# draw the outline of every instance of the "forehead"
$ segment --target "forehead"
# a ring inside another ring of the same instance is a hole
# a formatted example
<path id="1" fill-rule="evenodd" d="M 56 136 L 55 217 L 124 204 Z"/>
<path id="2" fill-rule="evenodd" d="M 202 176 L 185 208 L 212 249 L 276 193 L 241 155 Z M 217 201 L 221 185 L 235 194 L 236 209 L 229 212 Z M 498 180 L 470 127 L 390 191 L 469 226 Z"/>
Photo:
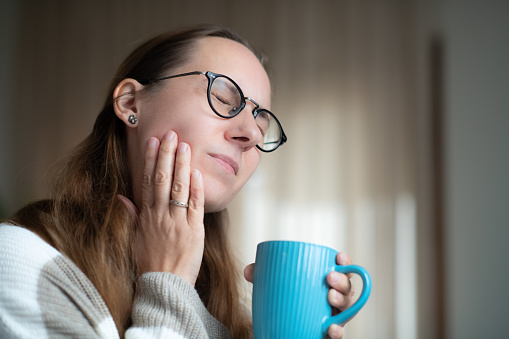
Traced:
<path id="1" fill-rule="evenodd" d="M 270 108 L 270 95 L 271 91 L 269 78 L 264 68 L 254 54 L 245 46 L 235 41 L 229 39 L 217 37 L 206 37 L 198 40 L 193 48 L 191 57 L 184 67 L 187 71 L 210 71 L 226 75 L 233 79 L 242 89 L 245 96 L 250 97 L 259 102 L 262 107 Z"/>

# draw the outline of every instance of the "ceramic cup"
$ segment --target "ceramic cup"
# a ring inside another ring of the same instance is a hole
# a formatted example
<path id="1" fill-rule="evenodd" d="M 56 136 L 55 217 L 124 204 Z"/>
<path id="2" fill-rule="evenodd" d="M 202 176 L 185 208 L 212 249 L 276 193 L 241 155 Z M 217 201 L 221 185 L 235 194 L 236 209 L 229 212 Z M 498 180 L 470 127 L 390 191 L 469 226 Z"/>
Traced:
<path id="1" fill-rule="evenodd" d="M 252 304 L 254 333 L 255 339 L 321 339 L 325 337 L 331 324 L 343 324 L 353 317 L 364 305 L 368 300 L 371 290 L 371 279 L 366 270 L 359 266 L 354 265 L 342 266 L 336 264 L 336 256 L 338 252 L 328 247 L 308 243 L 288 241 L 269 241 L 258 244 L 254 271 Z M 327 299 L 327 295 L 330 288 L 326 280 L 327 274 L 334 270 L 341 273 L 351 273 L 358 274 L 363 280 L 363 289 L 359 298 L 350 308 L 332 317 L 332 308 Z"/>

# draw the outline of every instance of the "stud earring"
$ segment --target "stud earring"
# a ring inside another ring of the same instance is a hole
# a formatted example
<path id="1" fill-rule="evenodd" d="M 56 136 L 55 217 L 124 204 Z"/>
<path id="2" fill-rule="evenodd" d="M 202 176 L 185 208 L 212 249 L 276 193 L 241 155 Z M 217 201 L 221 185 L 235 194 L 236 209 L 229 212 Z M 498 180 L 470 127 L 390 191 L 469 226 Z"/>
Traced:
<path id="1" fill-rule="evenodd" d="M 128 120 L 131 124 L 135 125 L 137 123 L 138 119 L 138 117 L 137 119 L 134 115 L 130 115 L 128 118 Z"/>

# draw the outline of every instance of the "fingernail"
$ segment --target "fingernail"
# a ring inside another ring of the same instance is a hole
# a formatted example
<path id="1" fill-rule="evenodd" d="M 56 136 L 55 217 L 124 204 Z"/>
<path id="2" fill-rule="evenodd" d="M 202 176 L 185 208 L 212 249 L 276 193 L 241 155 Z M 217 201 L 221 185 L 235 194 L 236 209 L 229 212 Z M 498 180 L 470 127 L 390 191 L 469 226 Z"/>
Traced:
<path id="1" fill-rule="evenodd" d="M 169 132 L 165 134 L 164 138 L 165 139 L 163 140 L 170 141 L 174 138 L 175 134 L 173 131 L 169 131 Z"/>
<path id="2" fill-rule="evenodd" d="M 152 137 L 148 139 L 147 146 L 150 150 L 151 149 L 156 147 L 156 142 L 157 142 L 156 138 Z"/>
<path id="3" fill-rule="evenodd" d="M 340 264 L 346 264 L 348 262 L 348 258 L 346 254 L 342 253 L 340 253 Z"/>
<path id="4" fill-rule="evenodd" d="M 340 298 L 340 293 L 336 290 L 334 290 L 334 298 L 337 302 Z"/>
<path id="5" fill-rule="evenodd" d="M 183 143 L 180 143 L 178 147 L 178 152 L 180 153 L 184 153 L 187 149 L 187 144 Z"/>
<path id="6" fill-rule="evenodd" d="M 331 280 L 334 284 L 335 283 L 339 282 L 341 278 L 339 274 L 340 273 L 334 272 L 332 272 L 331 275 Z"/>
<path id="7" fill-rule="evenodd" d="M 334 324 L 330 326 L 330 331 L 332 336 L 336 337 L 339 336 L 339 326 L 335 324 Z"/>

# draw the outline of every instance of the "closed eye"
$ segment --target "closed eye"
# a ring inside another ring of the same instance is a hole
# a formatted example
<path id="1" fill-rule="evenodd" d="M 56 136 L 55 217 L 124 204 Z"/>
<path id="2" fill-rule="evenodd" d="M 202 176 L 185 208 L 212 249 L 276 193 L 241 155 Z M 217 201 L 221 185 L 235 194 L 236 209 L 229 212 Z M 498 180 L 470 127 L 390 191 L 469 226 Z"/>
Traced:
<path id="1" fill-rule="evenodd" d="M 214 98 L 219 102 L 226 105 L 230 105 L 230 102 L 225 98 L 217 94 L 213 93 Z"/>

